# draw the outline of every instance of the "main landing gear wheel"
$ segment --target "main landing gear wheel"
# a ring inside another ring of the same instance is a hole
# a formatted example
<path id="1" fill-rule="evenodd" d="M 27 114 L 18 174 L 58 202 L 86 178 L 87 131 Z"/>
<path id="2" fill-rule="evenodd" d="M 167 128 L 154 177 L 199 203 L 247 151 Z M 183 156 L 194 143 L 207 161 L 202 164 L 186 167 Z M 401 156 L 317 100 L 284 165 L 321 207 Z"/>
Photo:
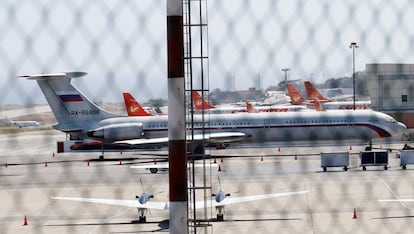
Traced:
<path id="1" fill-rule="evenodd" d="M 142 223 L 146 223 L 146 216 L 140 216 L 139 218 L 139 222 Z"/>
<path id="2" fill-rule="evenodd" d="M 366 167 L 364 166 L 362 167 L 363 171 L 366 171 Z"/>
<path id="3" fill-rule="evenodd" d="M 104 160 L 104 156 L 102 155 L 100 155 L 99 158 L 99 160 Z"/>
<path id="4" fill-rule="evenodd" d="M 150 168 L 150 172 L 153 173 L 157 173 L 158 171 L 158 169 L 156 168 Z"/>

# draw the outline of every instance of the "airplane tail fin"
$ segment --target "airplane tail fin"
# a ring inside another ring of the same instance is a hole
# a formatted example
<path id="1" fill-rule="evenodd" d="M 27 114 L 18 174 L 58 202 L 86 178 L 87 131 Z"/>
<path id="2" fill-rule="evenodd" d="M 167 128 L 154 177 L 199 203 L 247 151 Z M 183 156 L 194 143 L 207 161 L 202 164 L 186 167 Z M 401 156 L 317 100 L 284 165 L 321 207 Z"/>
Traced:
<path id="1" fill-rule="evenodd" d="M 13 125 L 14 122 L 9 119 L 8 116 L 5 116 L 4 122 L 5 120 L 6 125 L 11 126 L 9 125 Z"/>
<path id="2" fill-rule="evenodd" d="M 95 126 L 100 121 L 104 119 L 119 116 L 106 111 L 95 104 L 91 101 L 74 86 L 71 83 L 71 79 L 81 77 L 88 73 L 83 72 L 67 72 L 63 73 L 44 74 L 28 75 L 19 76 L 19 77 L 31 80 L 36 80 L 48 103 L 53 112 L 58 124 L 53 126 L 56 129 L 65 132 L 78 132 L 82 130 L 86 127 L 90 128 Z"/>
<path id="3" fill-rule="evenodd" d="M 130 93 L 126 92 L 123 93 L 123 94 L 125 106 L 127 111 L 128 116 L 152 116 L 152 114 L 148 113 L 135 99 Z"/>
<path id="4" fill-rule="evenodd" d="M 325 111 L 325 109 L 321 103 L 319 99 L 314 99 L 315 110 L 318 111 Z"/>
<path id="5" fill-rule="evenodd" d="M 254 107 L 252 103 L 248 100 L 247 99 L 246 104 L 247 112 L 250 113 L 257 113 L 257 111 Z"/>
<path id="6" fill-rule="evenodd" d="M 291 99 L 291 104 L 294 105 L 301 105 L 305 102 L 305 98 L 302 95 L 292 84 L 288 83 L 287 86 L 288 93 Z"/>
<path id="7" fill-rule="evenodd" d="M 314 100 L 319 99 L 317 100 L 326 101 L 330 99 L 325 98 L 313 85 L 312 83 L 308 81 L 304 81 L 304 83 L 307 95 L 309 100 Z"/>
<path id="8" fill-rule="evenodd" d="M 194 91 L 192 92 L 194 104 L 196 110 L 207 109 L 212 109 L 216 107 L 210 104 L 202 98 L 202 96 L 196 91 Z"/>

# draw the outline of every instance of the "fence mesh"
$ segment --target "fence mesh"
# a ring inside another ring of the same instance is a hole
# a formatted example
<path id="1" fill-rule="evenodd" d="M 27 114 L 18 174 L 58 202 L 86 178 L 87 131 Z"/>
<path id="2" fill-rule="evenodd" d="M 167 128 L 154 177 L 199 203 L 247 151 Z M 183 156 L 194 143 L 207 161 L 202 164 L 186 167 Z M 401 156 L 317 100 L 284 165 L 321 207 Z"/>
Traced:
<path id="1" fill-rule="evenodd" d="M 136 208 L 130 208 L 54 200 L 52 196 L 132 200 L 144 191 L 154 194 L 157 201 L 168 201 L 168 172 L 151 174 L 144 170 L 133 169 L 128 166 L 165 161 L 166 150 L 143 150 L 135 152 L 105 152 L 105 161 L 98 161 L 99 153 L 56 153 L 56 141 L 66 141 L 66 135 L 50 127 L 56 121 L 35 81 L 15 77 L 20 75 L 70 71 L 86 71 L 89 76 L 71 81 L 94 102 L 116 113 L 126 114 L 121 92 L 128 91 L 134 94 L 138 101 L 150 104 L 167 98 L 166 1 L 134 0 L 115 1 L 5 0 L 0 7 L 0 66 L 2 70 L 0 82 L 0 110 L 3 116 L 15 120 L 36 120 L 42 125 L 35 128 L 15 128 L 1 124 L 0 171 L 0 222 L 3 233 L 58 233 L 165 232 L 168 211 L 151 210 L 145 224 L 139 222 Z M 265 90 L 285 80 L 283 69 L 289 68 L 287 75 L 290 80 L 300 79 L 323 83 L 329 78 L 352 77 L 352 52 L 348 45 L 353 41 L 358 42 L 355 61 L 356 71 L 364 71 L 366 63 L 405 63 L 413 60 L 413 30 L 414 8 L 411 1 L 366 0 L 362 1 L 296 0 L 232 0 L 228 1 L 208 0 L 208 86 L 210 90 L 232 91 L 250 89 Z M 400 171 L 395 149 L 389 154 L 391 170 L 372 170 L 362 174 L 358 154 L 365 146 L 359 143 L 338 141 L 339 146 L 325 145 L 333 150 L 350 152 L 350 171 L 335 170 L 331 173 L 322 173 L 319 155 L 322 149 L 299 142 L 291 145 L 277 144 L 231 146 L 224 150 L 208 149 L 207 153 L 215 157 L 217 167 L 210 167 L 212 192 L 220 190 L 228 191 L 232 197 L 294 191 L 311 191 L 304 195 L 302 194 L 225 207 L 224 222 L 216 222 L 216 209 L 209 210 L 209 227 L 205 229 L 207 233 L 410 233 L 412 213 L 410 203 L 381 203 L 376 200 L 399 197 L 412 198 L 414 194 L 410 171 Z M 400 149 L 403 143 L 399 141 L 383 141 L 378 147 Z M 201 170 L 195 170 L 197 180 L 202 180 Z M 200 193 L 196 199 L 204 199 L 205 194 Z"/>

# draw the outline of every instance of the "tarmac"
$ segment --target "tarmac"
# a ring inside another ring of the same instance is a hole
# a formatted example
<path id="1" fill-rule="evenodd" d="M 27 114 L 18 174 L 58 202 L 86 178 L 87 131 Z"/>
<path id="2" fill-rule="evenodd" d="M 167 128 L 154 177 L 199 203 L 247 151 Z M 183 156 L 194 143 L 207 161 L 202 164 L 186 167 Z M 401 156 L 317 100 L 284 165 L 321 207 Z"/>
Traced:
<path id="1" fill-rule="evenodd" d="M 207 149 L 207 153 L 215 157 L 216 162 L 219 166 L 208 169 L 207 184 L 212 187 L 205 194 L 213 193 L 221 189 L 231 194 L 232 197 L 294 191 L 309 190 L 309 193 L 226 206 L 223 222 L 216 222 L 216 210 L 196 211 L 199 224 L 206 224 L 207 228 L 199 227 L 190 230 L 199 233 L 388 233 L 412 233 L 414 212 L 414 203 L 381 203 L 377 199 L 414 198 L 414 165 L 408 165 L 406 171 L 401 168 L 396 154 L 405 142 L 394 142 L 375 142 L 374 146 L 385 149 L 389 148 L 394 149 L 389 154 L 389 170 L 377 166 L 369 167 L 364 172 L 360 166 L 359 152 L 364 150 L 365 144 L 347 142 L 320 144 L 305 143 L 298 145 L 270 144 L 265 146 L 251 145 L 238 146 L 233 144 L 226 150 Z M 55 130 L 0 134 L 0 201 L 0 217 L 1 233 L 150 233 L 168 232 L 168 211 L 151 210 L 147 217 L 147 223 L 139 223 L 137 210 L 132 208 L 57 200 L 52 200 L 50 196 L 64 196 L 119 199 L 133 199 L 144 190 L 154 194 L 154 201 L 168 201 L 168 172 L 151 173 L 143 169 L 132 169 L 128 166 L 152 163 L 154 159 L 163 160 L 157 153 L 166 154 L 166 151 L 130 152 L 105 153 L 106 160 L 102 161 L 97 160 L 100 152 L 56 154 L 56 141 L 65 140 L 65 135 Z M 324 173 L 321 167 L 320 152 L 350 151 L 349 171 L 344 171 L 341 167 L 330 168 Z M 198 186 L 203 180 L 202 169 L 195 169 L 195 179 Z M 204 199 L 204 191 L 198 191 L 195 199 Z M 143 189 L 139 182 L 140 178 L 143 183 Z"/>

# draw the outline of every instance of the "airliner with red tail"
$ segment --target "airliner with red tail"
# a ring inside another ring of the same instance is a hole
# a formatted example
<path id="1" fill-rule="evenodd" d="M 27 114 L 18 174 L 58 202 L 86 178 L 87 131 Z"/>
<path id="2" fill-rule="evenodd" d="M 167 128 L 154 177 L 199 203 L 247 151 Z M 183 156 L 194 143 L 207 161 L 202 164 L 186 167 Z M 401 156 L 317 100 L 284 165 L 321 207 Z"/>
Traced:
<path id="1" fill-rule="evenodd" d="M 123 93 L 124 101 L 125 105 L 128 116 L 152 116 L 152 114 L 151 114 L 144 109 L 135 99 L 130 93 L 126 92 Z"/>
<path id="2" fill-rule="evenodd" d="M 254 107 L 250 101 L 246 100 L 246 107 L 230 106 L 222 106 L 220 107 L 214 106 L 209 103 L 204 99 L 201 96 L 197 91 L 193 91 L 193 97 L 195 109 L 200 112 L 204 108 L 206 113 L 214 114 L 235 113 L 248 112 L 248 113 L 271 112 L 284 112 L 299 111 L 310 110 L 306 106 L 302 106 L 282 105 L 264 106 Z"/>
<path id="3" fill-rule="evenodd" d="M 322 104 L 325 110 L 326 109 L 354 109 L 354 102 L 352 101 L 336 101 L 332 99 L 329 99 L 325 97 L 314 87 L 312 83 L 308 81 L 304 81 L 305 89 L 309 100 L 319 100 Z M 355 109 L 371 109 L 371 101 L 355 101 Z"/>

